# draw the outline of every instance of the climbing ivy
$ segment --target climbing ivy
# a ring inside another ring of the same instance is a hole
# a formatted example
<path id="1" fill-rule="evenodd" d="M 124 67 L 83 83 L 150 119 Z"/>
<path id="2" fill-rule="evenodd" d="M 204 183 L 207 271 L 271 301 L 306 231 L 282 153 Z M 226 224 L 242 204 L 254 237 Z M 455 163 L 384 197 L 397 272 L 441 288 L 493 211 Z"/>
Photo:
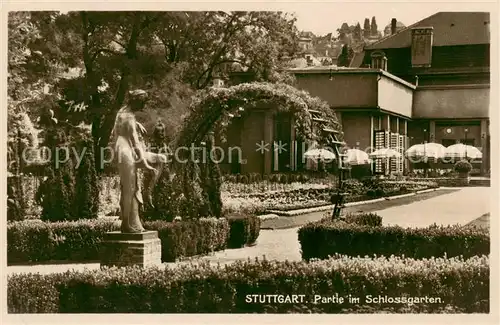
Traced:
<path id="1" fill-rule="evenodd" d="M 188 148 L 193 145 L 197 147 L 203 142 L 210 140 L 209 134 L 215 131 L 220 138 L 224 139 L 224 135 L 234 116 L 238 115 L 242 110 L 247 113 L 253 109 L 269 108 L 281 112 L 290 112 L 294 117 L 296 133 L 298 137 L 322 143 L 326 143 L 326 136 L 320 128 L 314 127 L 313 119 L 310 110 L 319 111 L 321 118 L 328 121 L 328 127 L 340 131 L 340 125 L 335 114 L 328 104 L 320 99 L 311 96 L 306 92 L 286 84 L 256 83 L 241 84 L 227 88 L 213 88 L 201 91 L 193 100 L 189 108 L 190 114 L 185 120 L 182 128 L 176 139 L 175 144 L 177 148 Z M 196 218 L 210 216 L 221 217 L 220 198 L 220 189 L 221 179 L 218 167 L 208 164 L 203 165 L 192 160 L 190 151 L 180 150 L 178 154 L 178 159 L 173 159 L 172 170 L 175 174 L 175 182 L 178 182 L 183 193 L 182 197 L 190 204 L 187 218 Z M 342 140 L 341 133 L 338 140 Z"/>

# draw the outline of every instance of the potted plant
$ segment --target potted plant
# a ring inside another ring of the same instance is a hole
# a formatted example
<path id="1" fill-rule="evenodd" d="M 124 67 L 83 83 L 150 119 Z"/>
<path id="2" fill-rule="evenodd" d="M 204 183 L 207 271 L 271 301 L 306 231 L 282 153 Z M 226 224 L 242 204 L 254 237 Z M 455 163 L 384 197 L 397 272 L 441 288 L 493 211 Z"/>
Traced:
<path id="1" fill-rule="evenodd" d="M 472 169 L 472 165 L 466 160 L 460 160 L 455 164 L 454 169 L 459 175 L 459 178 L 467 179 L 469 178 L 469 174 Z"/>

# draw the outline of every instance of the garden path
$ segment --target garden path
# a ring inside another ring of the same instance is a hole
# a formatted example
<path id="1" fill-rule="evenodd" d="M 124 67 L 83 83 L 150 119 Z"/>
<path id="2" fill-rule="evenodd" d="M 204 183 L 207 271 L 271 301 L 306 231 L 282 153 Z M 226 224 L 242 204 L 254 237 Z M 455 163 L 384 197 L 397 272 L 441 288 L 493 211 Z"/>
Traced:
<path id="1" fill-rule="evenodd" d="M 398 225 L 404 227 L 425 227 L 435 223 L 444 225 L 455 224 L 460 224 L 464 225 L 490 211 L 491 187 L 466 187 L 458 191 L 421 201 L 417 201 L 409 205 L 396 206 L 376 212 L 383 218 L 383 225 Z"/>
<path id="2" fill-rule="evenodd" d="M 468 187 L 458 191 L 421 201 L 417 201 L 410 204 L 393 207 L 382 210 L 376 212 L 383 217 L 385 226 L 395 224 L 406 227 L 424 227 L 435 223 L 444 225 L 453 224 L 466 224 L 486 213 L 490 212 L 490 187 Z M 195 260 L 207 260 L 212 263 L 226 264 L 238 260 L 252 259 L 265 257 L 269 260 L 282 260 L 297 261 L 301 259 L 299 243 L 297 239 L 298 228 L 288 228 L 290 229 L 262 230 L 255 246 L 238 249 L 228 249 Z M 84 269 L 98 269 L 100 264 L 68 264 L 25 266 L 7 266 L 7 274 L 30 272 L 35 273 L 45 273 L 64 272 L 70 270 L 80 271 Z M 165 267 L 172 267 L 189 262 L 181 262 L 179 263 L 165 263 Z"/>

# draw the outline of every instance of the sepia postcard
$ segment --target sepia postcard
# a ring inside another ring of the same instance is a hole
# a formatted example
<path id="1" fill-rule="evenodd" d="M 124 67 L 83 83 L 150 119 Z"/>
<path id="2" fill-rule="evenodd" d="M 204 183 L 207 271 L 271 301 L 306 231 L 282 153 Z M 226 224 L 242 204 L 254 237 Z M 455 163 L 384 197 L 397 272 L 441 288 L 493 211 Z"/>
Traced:
<path id="1" fill-rule="evenodd" d="M 293 2 L 116 2 L 56 3 L 9 1 L 2 8 L 2 95 L 6 161 L 0 169 L 4 174 L 5 219 L 2 324 L 106 323 L 285 324 L 320 323 L 467 323 L 496 324 L 500 321 L 498 309 L 498 106 L 498 2 L 371 2 L 367 1 Z"/>

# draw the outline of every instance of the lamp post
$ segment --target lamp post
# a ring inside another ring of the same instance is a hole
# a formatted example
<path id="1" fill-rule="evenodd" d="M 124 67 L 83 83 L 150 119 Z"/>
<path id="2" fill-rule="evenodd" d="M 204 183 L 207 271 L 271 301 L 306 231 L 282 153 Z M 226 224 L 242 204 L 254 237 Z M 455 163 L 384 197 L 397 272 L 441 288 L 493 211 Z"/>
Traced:
<path id="1" fill-rule="evenodd" d="M 468 128 L 466 128 L 464 129 L 465 141 L 465 158 L 467 161 L 467 140 Z"/>
<path id="2" fill-rule="evenodd" d="M 427 159 L 426 152 L 427 134 L 427 129 L 425 128 L 423 129 L 424 135 L 424 153 L 423 151 L 424 159 L 424 177 L 428 178 L 427 177 Z"/>

